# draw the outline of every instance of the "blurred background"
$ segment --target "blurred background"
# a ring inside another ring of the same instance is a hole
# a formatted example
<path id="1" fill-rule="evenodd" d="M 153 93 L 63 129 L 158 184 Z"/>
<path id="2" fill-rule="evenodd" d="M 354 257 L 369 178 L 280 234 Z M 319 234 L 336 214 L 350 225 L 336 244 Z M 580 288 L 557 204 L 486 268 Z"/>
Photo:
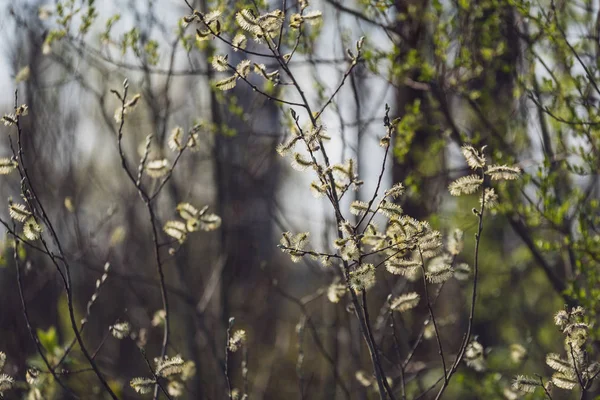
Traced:
<path id="1" fill-rule="evenodd" d="M 163 309 L 149 212 L 122 167 L 117 144 L 119 125 L 113 117 L 122 104 L 111 91 L 123 92 L 123 80 L 129 79 L 129 96 L 142 95 L 123 127 L 124 156 L 135 172 L 148 135 L 153 134 L 149 158 L 176 158 L 168 146 L 169 134 L 178 126 L 187 132 L 200 122 L 197 151 L 184 153 L 152 205 L 159 228 L 177 216 L 176 205 L 186 202 L 219 215 L 223 223 L 217 231 L 191 233 L 183 246 L 174 246 L 164 231 L 158 234 L 168 293 L 171 335 L 168 353 L 195 362 L 196 374 L 185 383 L 182 399 L 227 399 L 224 365 L 229 322 L 248 335 L 244 352 L 230 353 L 228 363 L 231 385 L 255 399 L 368 399 L 377 397 L 369 355 L 347 298 L 331 303 L 326 290 L 339 279 L 337 271 L 307 257 L 295 265 L 277 248 L 282 232 L 311 232 L 311 246 L 325 252 L 334 251 L 335 216 L 326 198 L 315 199 L 310 192 L 311 172 L 298 173 L 274 149 L 290 135 L 289 105 L 278 105 L 240 82 L 232 92 L 215 91 L 213 81 L 221 76 L 209 66 L 213 54 L 228 54 L 232 65 L 247 57 L 218 40 L 196 41 L 195 24 L 185 27 L 181 19 L 192 12 L 183 0 L 72 0 L 50 3 L 21 0 L 1 2 L 0 105 L 3 114 L 12 113 L 18 89 L 18 104 L 27 103 L 30 113 L 21 119 L 23 149 L 31 182 L 53 225 L 71 267 L 75 315 L 81 319 L 107 262 L 110 266 L 82 334 L 100 369 L 121 399 L 139 398 L 129 385 L 131 378 L 148 375 L 148 368 L 138 346 L 142 342 L 150 359 L 159 356 L 163 337 L 159 310 Z M 473 332 L 485 350 L 485 367 L 478 370 L 461 365 L 444 397 L 457 399 L 518 398 L 509 386 L 514 374 L 552 374 L 544 362 L 547 352 L 563 353 L 562 337 L 551 319 L 565 304 L 585 306 L 592 324 L 598 317 L 598 144 L 598 5 L 590 1 L 355 1 L 312 1 L 308 10 L 322 10 L 322 22 L 299 31 L 285 28 L 281 45 L 285 52 L 298 46 L 290 67 L 315 110 L 325 104 L 342 80 L 349 64 L 347 52 L 362 35 L 366 37 L 363 57 L 321 118 L 332 140 L 326 146 L 335 163 L 354 158 L 363 187 L 345 197 L 344 209 L 354 200 L 370 201 L 383 166 L 382 189 L 401 181 L 408 190 L 398 201 L 409 216 L 427 221 L 446 237 L 456 228 L 464 230 L 465 246 L 457 261 L 472 265 L 477 219 L 471 210 L 479 205 L 476 196 L 452 198 L 447 184 L 470 171 L 458 150 L 463 143 L 484 146 L 491 161 L 521 166 L 524 175 L 516 184 L 498 186 L 500 205 L 486 216 L 480 251 L 479 295 Z M 424 304 L 390 322 L 386 297 L 409 291 L 423 292 L 422 284 L 378 270 L 376 287 L 369 291 L 369 308 L 376 340 L 385 356 L 384 367 L 397 390 L 404 374 L 408 399 L 436 397 L 432 386 L 442 375 L 435 339 L 422 332 L 429 315 Z M 17 256 L 30 321 L 51 363 L 56 363 L 74 337 L 63 283 L 48 255 L 24 245 Z M 6 398 L 37 398 L 25 381 L 27 367 L 45 368 L 25 324 L 10 234 L 4 238 L 0 274 L 0 350 L 8 355 L 4 371 L 19 382 Z M 454 355 L 466 330 L 471 279 L 429 289 L 440 296 L 434 307 L 448 355 Z M 221 9 L 223 36 L 232 39 L 240 29 L 233 21 L 237 9 L 258 7 L 262 12 L 285 7 L 287 19 L 301 8 L 297 1 L 190 1 L 191 6 L 203 12 Z M 107 398 L 76 344 L 60 367 L 63 380 L 83 399 Z M 402 117 L 386 163 L 379 142 L 384 133 L 385 103 L 391 105 L 390 117 Z M 9 222 L 8 200 L 21 198 L 18 173 L 0 179 L 5 206 L 0 216 Z M 0 156 L 10 158 L 15 126 L 1 126 Z M 263 84 L 267 92 L 294 102 L 299 99 L 290 86 Z M 132 336 L 118 341 L 108 329 L 120 320 L 130 323 Z M 40 394 L 43 399 L 72 398 L 54 382 Z M 251 59 L 275 70 L 274 60 L 250 54 Z M 266 54 L 266 46 L 249 41 L 248 50 Z M 144 178 L 141 183 L 153 193 L 158 181 Z M 418 342 L 414 355 L 405 366 L 402 362 Z M 554 398 L 569 398 L 569 391 L 558 391 Z M 395 351 L 392 330 L 401 344 Z M 247 354 L 247 373 L 241 366 Z"/>

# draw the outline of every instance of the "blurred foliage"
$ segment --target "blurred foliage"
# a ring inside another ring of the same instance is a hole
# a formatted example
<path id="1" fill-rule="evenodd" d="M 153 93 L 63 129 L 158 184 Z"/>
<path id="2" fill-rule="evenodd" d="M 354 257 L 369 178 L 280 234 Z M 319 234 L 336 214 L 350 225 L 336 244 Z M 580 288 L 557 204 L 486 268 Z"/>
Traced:
<path id="1" fill-rule="evenodd" d="M 5 197 L 24 198 L 28 212 L 45 222 L 41 238 L 15 247 L 14 222 L 2 215 L 7 232 L 0 253 L 0 349 L 8 354 L 0 386 L 15 378 L 5 398 L 53 399 L 74 397 L 53 378 L 53 373 L 82 398 L 108 398 L 89 360 L 96 361 L 115 397 L 136 398 L 149 392 L 183 398 L 288 398 L 380 398 L 370 358 L 352 302 L 344 294 L 345 277 L 305 256 L 323 260 L 323 254 L 355 251 L 334 243 L 339 212 L 323 212 L 304 197 L 309 187 L 273 159 L 300 131 L 324 125 L 313 146 L 331 146 L 331 153 L 353 156 L 366 187 L 377 186 L 380 160 L 372 156 L 368 140 L 385 136 L 384 103 L 392 103 L 391 165 L 384 174 L 407 189 L 397 201 L 406 213 L 448 236 L 456 227 L 464 231 L 464 249 L 451 263 L 473 266 L 477 243 L 480 267 L 472 338 L 484 348 L 477 367 L 461 362 L 443 394 L 443 398 L 478 399 L 594 398 L 600 391 L 593 379 L 563 391 L 546 356 L 550 353 L 567 354 L 564 374 L 580 375 L 598 359 L 600 312 L 600 149 L 600 47 L 598 43 L 599 9 L 591 0 L 472 0 L 442 1 L 382 0 L 264 1 L 130 2 L 117 8 L 102 7 L 95 0 L 63 0 L 47 6 L 33 2 L 6 4 L 12 26 L 9 60 L 21 101 L 30 107 L 26 117 L 5 91 L 6 129 L 2 169 L 20 171 L 2 178 Z M 467 329 L 473 281 L 454 281 L 428 289 L 441 299 L 432 306 L 442 331 L 437 344 L 427 305 L 422 302 L 407 314 L 389 312 L 388 297 L 410 292 L 426 297 L 421 282 L 356 266 L 354 286 L 374 286 L 363 299 L 395 398 L 435 398 L 445 383 L 438 347 L 451 365 Z M 477 196 L 449 197 L 448 184 L 470 171 L 458 151 L 464 145 L 485 149 L 489 165 L 519 165 L 523 175 L 513 184 L 484 178 L 483 186 L 494 188 L 500 204 L 485 215 L 483 232 L 477 241 Z M 586 309 L 578 322 L 586 326 L 581 361 L 568 354 L 569 333 L 552 321 L 557 311 Z M 295 236 L 282 244 L 297 247 L 290 255 L 302 265 L 293 267 L 275 251 L 280 232 L 314 230 L 312 238 L 325 247 L 322 253 L 304 252 L 305 240 Z M 272 40 L 238 21 L 241 9 L 264 21 L 285 4 L 280 26 L 272 22 Z M 535 383 L 532 394 L 517 390 L 519 374 L 559 386 L 546 392 Z M 352 165 L 337 168 L 358 188 L 351 201 L 370 200 L 372 193 L 357 183 Z M 92 356 L 83 353 L 72 323 L 77 324 Z M 304 102 L 317 105 L 306 121 L 291 114 L 309 109 Z M 292 165 L 299 170 L 314 166 L 300 154 Z M 190 203 L 215 204 L 215 215 Z M 214 70 L 215 58 L 226 55 L 224 68 Z M 60 280 L 70 261 L 72 278 Z M 168 347 L 164 342 L 166 324 L 172 330 Z M 164 292 L 169 295 L 171 309 L 166 313 Z M 28 376 L 36 371 L 42 377 L 33 383 Z M 157 165 L 154 177 L 143 166 Z M 204 234 L 222 223 L 221 231 Z"/>

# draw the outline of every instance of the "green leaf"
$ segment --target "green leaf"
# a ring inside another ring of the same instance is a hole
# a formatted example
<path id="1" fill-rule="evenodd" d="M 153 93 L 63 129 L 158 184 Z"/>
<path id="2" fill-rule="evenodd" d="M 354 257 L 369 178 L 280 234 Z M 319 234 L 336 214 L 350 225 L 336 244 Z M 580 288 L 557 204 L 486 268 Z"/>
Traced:
<path id="1" fill-rule="evenodd" d="M 58 337 L 57 332 L 55 326 L 51 326 L 45 331 L 41 329 L 37 329 L 37 335 L 41 344 L 49 353 L 53 353 L 55 348 L 58 347 Z"/>

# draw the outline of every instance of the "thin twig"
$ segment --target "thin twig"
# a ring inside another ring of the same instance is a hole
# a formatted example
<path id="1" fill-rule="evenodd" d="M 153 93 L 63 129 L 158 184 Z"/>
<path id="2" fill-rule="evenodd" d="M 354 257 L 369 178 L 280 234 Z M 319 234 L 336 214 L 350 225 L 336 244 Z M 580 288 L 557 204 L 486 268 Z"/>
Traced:
<path id="1" fill-rule="evenodd" d="M 231 400 L 232 398 L 232 387 L 230 378 L 229 373 L 229 366 L 228 368 L 230 347 L 229 347 L 231 336 L 231 329 L 233 326 L 235 320 L 232 316 L 229 320 L 228 325 L 226 332 L 225 354 L 224 363 L 224 372 L 227 388 L 228 394 L 228 398 Z"/>
<path id="2" fill-rule="evenodd" d="M 69 313 L 70 324 L 82 352 L 106 391 L 114 400 L 118 400 L 116 395 L 100 371 L 96 363 L 92 358 L 82 338 L 78 328 L 74 310 L 74 302 L 72 288 L 72 283 L 69 265 L 64 254 L 60 241 L 52 223 L 46 212 L 44 207 L 40 199 L 37 195 L 27 169 L 22 144 L 22 130 L 20 122 L 20 116 L 17 116 L 16 121 L 18 136 L 18 157 L 20 166 L 19 170 L 22 175 L 22 181 L 27 184 L 29 192 L 29 197 L 25 191 L 25 197 L 35 202 L 58 250 L 65 269 L 65 273 L 62 272 L 55 259 L 42 238 L 42 242 L 51 259 L 55 265 L 63 281 L 67 297 L 67 305 Z M 18 91 L 15 89 L 15 110 L 18 105 Z"/>
<path id="3" fill-rule="evenodd" d="M 451 378 L 457 370 L 459 365 L 463 358 L 471 337 L 474 321 L 476 300 L 477 296 L 477 288 L 479 268 L 479 251 L 483 229 L 483 218 L 485 210 L 485 185 L 483 185 L 481 189 L 481 208 L 477 211 L 478 221 L 478 226 L 476 236 L 474 259 L 474 266 L 473 287 L 471 297 L 471 301 L 467 331 L 464 337 L 456 359 L 446 376 L 445 380 L 436 397 L 435 400 L 439 400 L 448 386 Z M 485 182 L 485 174 L 483 168 L 481 168 L 480 175 L 483 182 Z"/>
<path id="4" fill-rule="evenodd" d="M 424 258 L 421 249 L 419 245 L 417 245 L 420 258 L 421 262 L 421 267 L 423 279 L 424 291 L 426 304 L 428 309 L 432 324 L 433 324 L 437 343 L 438 347 L 438 353 L 441 359 L 443 368 L 445 382 L 447 383 L 448 377 L 446 367 L 446 363 L 442 345 L 441 340 L 440 334 L 433 310 L 433 308 L 430 300 L 426 273 L 424 265 Z"/>
<path id="5" fill-rule="evenodd" d="M 13 255 L 16 272 L 18 289 L 23 315 L 30 335 L 36 347 L 37 351 L 47 368 L 49 373 L 53 376 L 54 380 L 71 396 L 76 399 L 80 399 L 77 395 L 61 381 L 54 369 L 51 365 L 45 354 L 45 350 L 42 345 L 31 323 L 28 309 L 24 294 L 22 278 L 20 268 L 18 252 L 19 247 L 19 243 L 16 236 L 13 236 L 15 241 L 13 251 Z M 16 230 L 14 226 L 13 231 Z"/>

